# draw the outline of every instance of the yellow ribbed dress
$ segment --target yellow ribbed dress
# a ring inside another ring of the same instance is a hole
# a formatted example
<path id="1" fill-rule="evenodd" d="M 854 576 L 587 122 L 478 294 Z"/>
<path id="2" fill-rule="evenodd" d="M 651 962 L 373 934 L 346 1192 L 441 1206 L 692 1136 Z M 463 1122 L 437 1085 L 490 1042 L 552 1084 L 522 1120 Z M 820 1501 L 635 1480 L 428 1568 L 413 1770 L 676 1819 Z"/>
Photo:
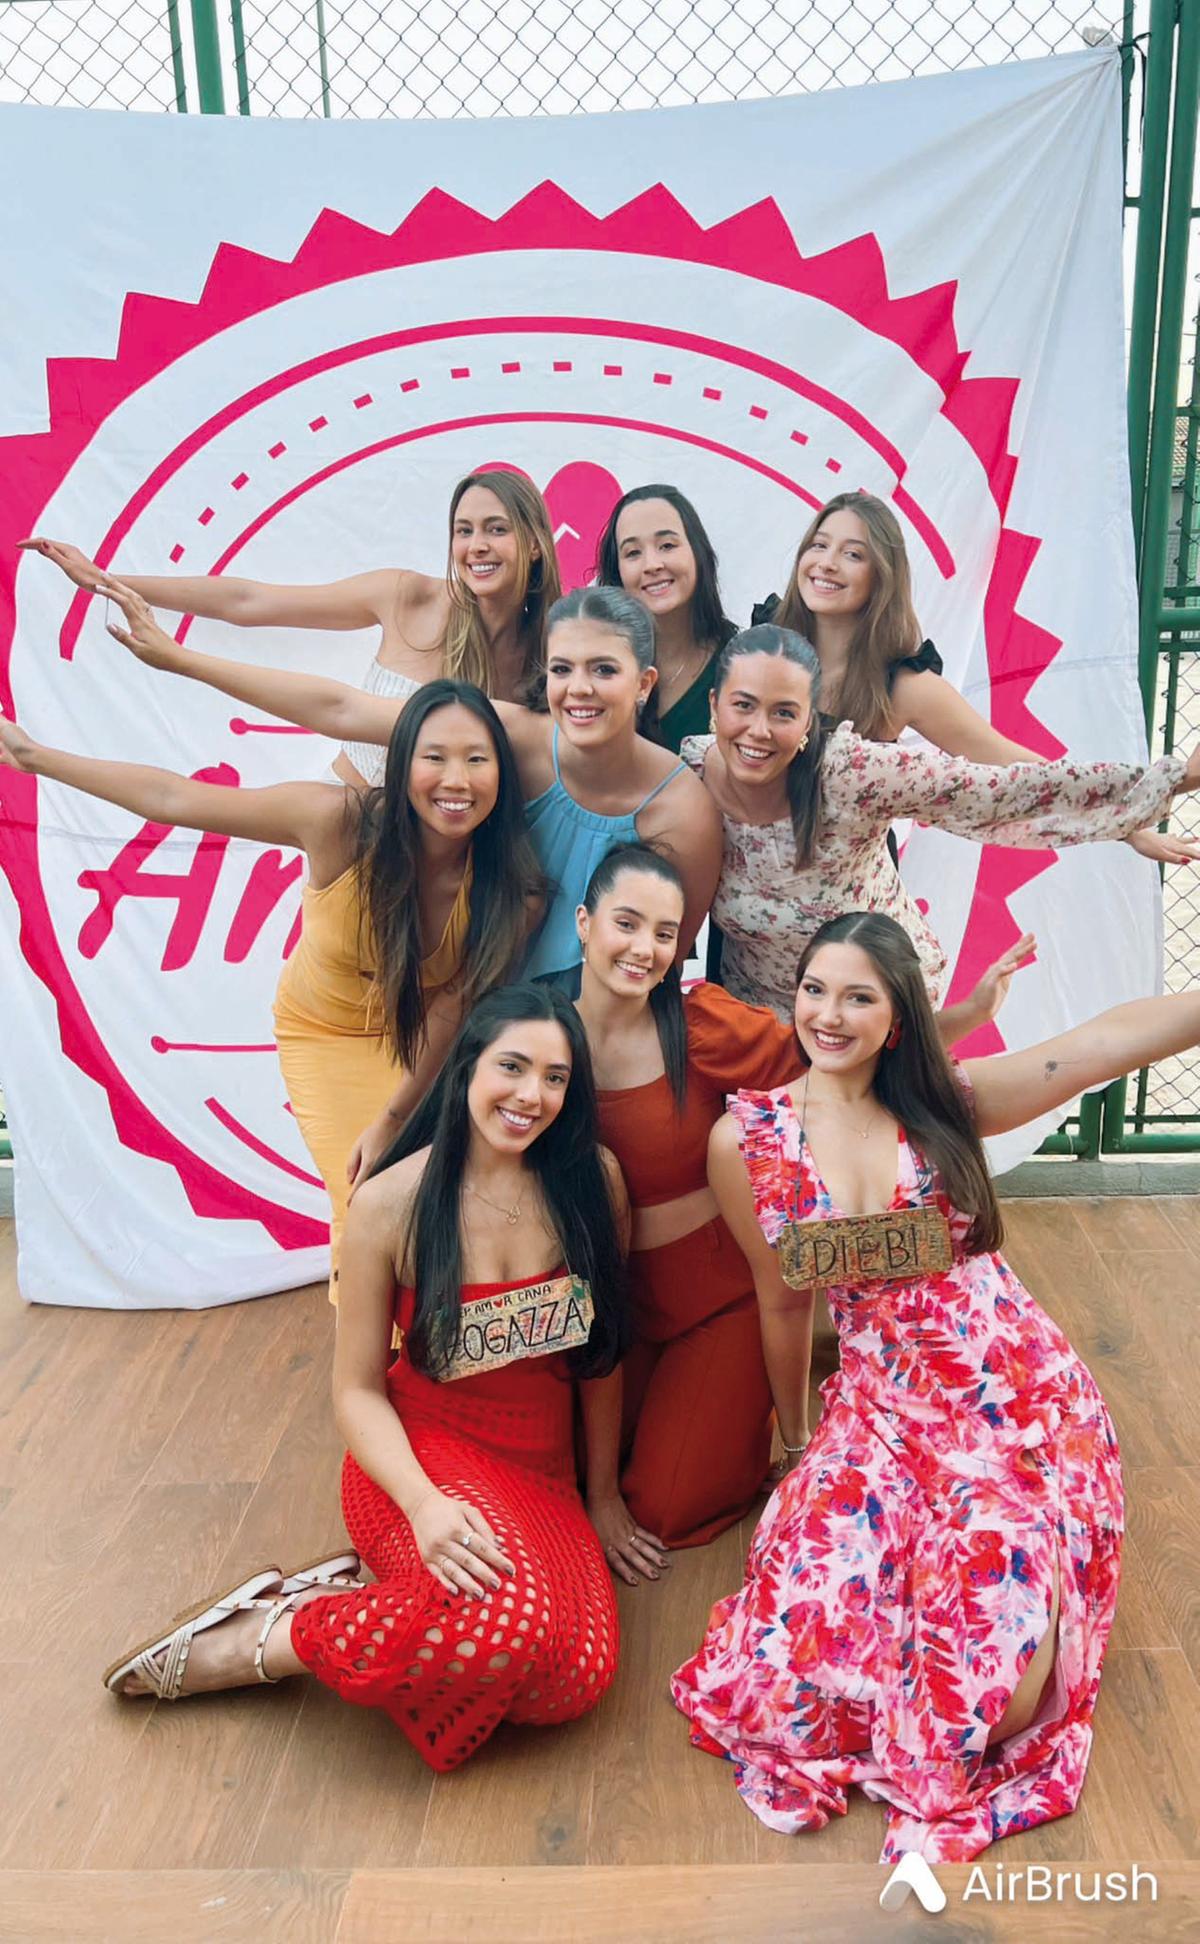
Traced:
<path id="1" fill-rule="evenodd" d="M 327 886 L 303 888 L 301 936 L 282 972 L 275 997 L 274 1018 L 278 1056 L 293 1113 L 331 1202 L 331 1269 L 335 1272 L 349 1194 L 345 1166 L 356 1139 L 384 1109 L 400 1077 L 385 1033 L 374 964 L 363 965 L 364 956 L 375 959 L 369 925 L 363 913 L 356 870 L 353 865 Z M 425 997 L 451 984 L 460 972 L 470 916 L 471 859 L 439 943 L 420 964 Z"/>

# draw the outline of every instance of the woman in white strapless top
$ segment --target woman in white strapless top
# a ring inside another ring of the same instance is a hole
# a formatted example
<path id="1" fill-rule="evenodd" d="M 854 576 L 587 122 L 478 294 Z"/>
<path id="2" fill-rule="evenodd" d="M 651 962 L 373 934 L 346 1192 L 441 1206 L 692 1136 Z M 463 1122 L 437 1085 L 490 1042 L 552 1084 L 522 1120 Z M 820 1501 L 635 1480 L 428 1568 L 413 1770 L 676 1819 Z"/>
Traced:
<path id="1" fill-rule="evenodd" d="M 523 474 L 487 470 L 467 476 L 457 484 L 450 502 L 448 563 L 444 578 L 396 568 L 373 570 L 327 584 L 285 586 L 223 576 L 119 576 L 152 606 L 250 627 L 303 627 L 338 631 L 380 626 L 382 640 L 361 684 L 368 693 L 404 697 L 439 676 L 474 682 L 492 697 L 520 701 L 543 658 L 546 613 L 561 591 L 550 517 L 541 494 Z M 101 570 L 76 547 L 40 537 L 21 543 L 55 562 L 77 586 L 91 590 L 103 576 Z M 352 742 L 345 745 L 333 768 L 342 782 L 381 784 L 386 749 Z"/>

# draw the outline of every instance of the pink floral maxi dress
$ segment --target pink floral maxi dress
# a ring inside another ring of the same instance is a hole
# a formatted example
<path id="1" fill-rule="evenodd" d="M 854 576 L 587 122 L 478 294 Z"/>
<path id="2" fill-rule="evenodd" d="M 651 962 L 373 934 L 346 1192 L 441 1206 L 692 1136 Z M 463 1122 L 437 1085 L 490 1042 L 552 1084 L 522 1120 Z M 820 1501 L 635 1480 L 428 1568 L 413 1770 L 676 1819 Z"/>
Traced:
<path id="1" fill-rule="evenodd" d="M 950 1206 L 926 1163 L 901 1134 L 895 1207 L 938 1204 L 949 1217 L 956 1255 L 950 1271 L 913 1282 L 876 1282 L 826 1291 L 840 1342 L 840 1369 L 823 1385 L 824 1413 L 807 1452 L 770 1499 L 751 1546 L 743 1588 L 715 1606 L 701 1650 L 674 1674 L 671 1691 L 699 1748 L 731 1759 L 740 1795 L 763 1824 L 787 1834 L 820 1827 L 845 1809 L 849 1784 L 888 1804 L 884 1863 L 915 1849 L 933 1861 L 969 1861 L 997 1838 L 1074 1811 L 1084 1780 L 1103 1655 L 1115 1608 L 1124 1517 L 1115 1429 L 1091 1374 L 999 1255 L 961 1253 L 969 1222 Z M 836 1216 L 787 1092 L 739 1094 L 732 1103 L 760 1226 L 773 1244 L 785 1222 Z M 1057 1662 L 1036 1720 L 1025 1732 L 988 1747 L 988 1740 L 1049 1622 L 1057 1561 L 1060 1591 Z"/>

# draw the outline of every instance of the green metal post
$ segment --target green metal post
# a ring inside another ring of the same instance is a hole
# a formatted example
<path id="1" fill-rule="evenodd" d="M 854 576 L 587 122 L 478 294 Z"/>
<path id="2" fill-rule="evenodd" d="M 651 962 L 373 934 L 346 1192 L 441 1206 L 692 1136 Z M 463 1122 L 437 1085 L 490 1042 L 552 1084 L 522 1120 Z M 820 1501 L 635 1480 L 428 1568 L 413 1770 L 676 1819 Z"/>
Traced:
<path id="1" fill-rule="evenodd" d="M 1142 157 L 1138 199 L 1139 214 L 1134 273 L 1127 398 L 1131 480 L 1135 545 L 1140 556 L 1145 506 L 1146 477 L 1164 205 L 1170 121 L 1170 99 L 1174 46 L 1174 0 L 1151 0 L 1149 45 L 1144 83 Z"/>
<path id="2" fill-rule="evenodd" d="M 190 0 L 200 111 L 204 113 L 224 114 L 225 106 L 220 47 L 215 0 Z"/>
<path id="3" fill-rule="evenodd" d="M 238 99 L 238 113 L 244 116 L 250 115 L 251 111 L 247 66 L 245 34 L 241 0 L 232 0 L 231 21 L 234 49 L 234 61 Z"/>
<path id="4" fill-rule="evenodd" d="M 1134 68 L 1133 30 L 1134 26 L 1134 0 L 1125 0 L 1123 12 L 1121 40 L 1122 86 L 1122 153 L 1125 163 L 1126 188 L 1128 188 L 1128 142 L 1131 96 Z M 1131 199 L 1126 195 L 1126 207 L 1130 207 Z"/>
<path id="5" fill-rule="evenodd" d="M 331 97 L 328 64 L 324 0 L 316 0 L 316 13 L 319 61 L 321 80 L 322 112 L 325 118 L 331 118 Z"/>
<path id="6" fill-rule="evenodd" d="M 1148 733 L 1153 725 L 1158 649 L 1157 611 L 1162 601 L 1170 514 L 1170 493 L 1180 362 L 1186 301 L 1190 220 L 1200 87 L 1200 7 L 1194 5 L 1183 9 L 1178 38 L 1169 184 L 1167 198 L 1160 301 L 1139 581 L 1141 601 L 1139 668 Z"/>
<path id="7" fill-rule="evenodd" d="M 178 0 L 168 0 L 167 19 L 170 38 L 172 69 L 175 88 L 175 103 L 177 112 L 184 113 L 188 110 L 186 94 L 186 79 L 183 61 L 182 42 L 179 19 Z"/>

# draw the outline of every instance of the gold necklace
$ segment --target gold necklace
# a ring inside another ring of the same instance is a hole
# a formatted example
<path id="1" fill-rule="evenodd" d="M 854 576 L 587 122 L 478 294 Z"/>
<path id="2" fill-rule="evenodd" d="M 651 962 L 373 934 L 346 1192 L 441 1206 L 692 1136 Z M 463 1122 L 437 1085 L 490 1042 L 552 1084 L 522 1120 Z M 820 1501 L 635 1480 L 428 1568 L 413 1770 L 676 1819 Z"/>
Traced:
<path id="1" fill-rule="evenodd" d="M 859 1127 L 827 1102 L 818 1101 L 815 1104 L 831 1111 L 856 1133 L 861 1140 L 867 1141 L 879 1116 L 875 1113 L 865 1129 Z M 806 1124 L 807 1117 L 809 1070 L 806 1070 L 800 1118 L 802 1127 Z M 879 1103 L 874 1101 L 873 1105 L 878 1108 Z"/>
<path id="2" fill-rule="evenodd" d="M 523 1186 L 517 1201 L 506 1207 L 496 1203 L 467 1182 L 467 1192 L 503 1216 L 509 1225 L 516 1225 L 521 1215 L 525 1190 Z"/>

